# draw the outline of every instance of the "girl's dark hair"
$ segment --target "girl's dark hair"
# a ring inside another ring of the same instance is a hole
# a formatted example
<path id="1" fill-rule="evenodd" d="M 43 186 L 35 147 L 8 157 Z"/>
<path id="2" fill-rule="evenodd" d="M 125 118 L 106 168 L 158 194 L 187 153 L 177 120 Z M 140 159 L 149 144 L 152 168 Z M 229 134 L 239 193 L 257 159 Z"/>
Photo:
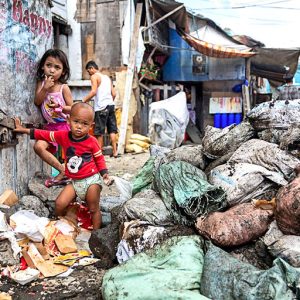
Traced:
<path id="1" fill-rule="evenodd" d="M 37 76 L 38 80 L 43 80 L 44 78 L 44 71 L 42 68 L 44 65 L 46 60 L 49 56 L 60 60 L 63 65 L 63 71 L 61 77 L 59 78 L 59 82 L 64 83 L 66 83 L 70 76 L 70 69 L 68 61 L 66 54 L 62 51 L 58 49 L 48 49 L 44 54 L 38 63 L 37 70 Z"/>

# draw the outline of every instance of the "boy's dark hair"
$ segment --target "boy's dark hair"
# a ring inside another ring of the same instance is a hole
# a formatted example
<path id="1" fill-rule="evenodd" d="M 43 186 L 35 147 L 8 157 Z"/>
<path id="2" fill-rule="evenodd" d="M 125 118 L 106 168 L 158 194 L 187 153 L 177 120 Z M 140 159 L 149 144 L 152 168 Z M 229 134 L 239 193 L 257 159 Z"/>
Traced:
<path id="1" fill-rule="evenodd" d="M 70 77 L 70 69 L 67 56 L 64 52 L 58 49 L 48 49 L 44 54 L 38 63 L 37 68 L 37 77 L 40 81 L 44 79 L 44 71 L 42 68 L 44 65 L 46 60 L 49 56 L 60 60 L 63 66 L 63 71 L 61 76 L 58 81 L 65 84 Z"/>
<path id="2" fill-rule="evenodd" d="M 99 68 L 97 64 L 96 65 L 95 61 L 91 61 L 93 60 L 89 61 L 86 65 L 86 70 L 92 67 L 93 67 L 98 70 L 99 70 Z"/>

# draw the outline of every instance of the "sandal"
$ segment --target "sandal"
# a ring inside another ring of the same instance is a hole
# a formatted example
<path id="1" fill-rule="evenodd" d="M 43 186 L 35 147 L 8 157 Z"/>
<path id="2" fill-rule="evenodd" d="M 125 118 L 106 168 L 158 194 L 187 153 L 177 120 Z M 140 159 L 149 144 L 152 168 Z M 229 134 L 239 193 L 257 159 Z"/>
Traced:
<path id="1" fill-rule="evenodd" d="M 116 158 L 121 157 L 121 154 L 114 155 L 112 154 L 109 156 L 112 157 Z"/>
<path id="2" fill-rule="evenodd" d="M 70 180 L 68 178 L 64 178 L 60 180 L 58 180 L 53 177 L 52 178 L 48 178 L 45 182 L 46 183 L 44 183 L 47 188 L 49 188 L 53 186 L 64 185 L 66 185 Z"/>

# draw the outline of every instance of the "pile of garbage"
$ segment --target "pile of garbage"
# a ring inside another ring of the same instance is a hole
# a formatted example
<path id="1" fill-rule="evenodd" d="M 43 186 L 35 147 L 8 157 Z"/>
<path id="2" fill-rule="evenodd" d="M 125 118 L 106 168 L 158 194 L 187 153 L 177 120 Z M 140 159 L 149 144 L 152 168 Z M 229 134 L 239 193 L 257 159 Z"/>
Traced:
<path id="1" fill-rule="evenodd" d="M 36 211 L 25 209 L 27 197 L 34 201 L 35 196 L 27 196 L 19 201 L 17 195 L 11 190 L 6 190 L 0 197 L 1 208 L 0 213 L 0 236 L 1 246 L 6 241 L 9 243 L 8 247 L 12 252 L 12 256 L 2 254 L 0 257 L 1 276 L 8 278 L 22 285 L 26 284 L 37 279 L 59 276 L 62 277 L 67 277 L 78 267 L 82 267 L 94 264 L 100 260 L 92 256 L 88 243 L 91 233 L 90 229 L 91 225 L 91 220 L 88 212 L 88 208 L 77 204 L 72 205 L 68 207 L 65 217 L 60 217 L 57 221 L 44 216 L 38 216 L 36 213 L 40 215 L 48 215 L 49 211 L 41 205 Z"/>
<path id="2" fill-rule="evenodd" d="M 278 101 L 278 103 L 265 103 L 253 109 L 244 122 L 221 129 L 207 126 L 201 145 L 185 145 L 171 150 L 161 146 L 162 142 L 150 147 L 151 156 L 135 178 L 129 182 L 122 180 L 117 181 L 124 203 L 113 212 L 113 223 L 109 230 L 116 230 L 115 239 L 119 241 L 114 244 L 110 253 L 110 259 L 114 259 L 114 249 L 119 265 L 107 271 L 103 279 L 102 293 L 103 299 L 145 299 L 152 295 L 157 299 L 294 299 L 300 295 L 300 242 L 300 180 L 295 171 L 300 166 L 297 145 L 300 139 L 295 133 L 289 142 L 285 134 L 293 128 L 298 128 L 296 122 L 300 122 L 294 115 L 300 112 L 300 103 Z M 92 234 L 91 240 L 99 246 L 103 242 L 100 236 L 106 233 L 100 229 L 98 234 Z M 94 254 L 100 256 L 105 252 L 105 245 L 102 244 Z M 282 135 L 276 140 L 276 130 L 282 130 Z M 265 130 L 268 130 L 270 139 L 266 140 Z"/>

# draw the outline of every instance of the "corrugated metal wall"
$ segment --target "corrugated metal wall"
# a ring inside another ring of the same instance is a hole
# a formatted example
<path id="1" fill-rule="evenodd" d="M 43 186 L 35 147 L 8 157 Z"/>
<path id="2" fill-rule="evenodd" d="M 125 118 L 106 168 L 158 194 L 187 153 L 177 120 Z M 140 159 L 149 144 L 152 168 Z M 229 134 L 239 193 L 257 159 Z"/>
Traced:
<path id="1" fill-rule="evenodd" d="M 38 109 L 33 102 L 34 93 L 36 78 L 35 80 L 36 63 L 47 49 L 51 47 L 52 41 L 52 18 L 48 0 L 9 0 L 2 2 L 0 7 L 0 108 L 9 116 L 19 116 L 23 122 L 30 123 L 34 123 L 41 122 L 41 116 Z M 26 194 L 29 178 L 33 176 L 36 171 L 43 171 L 43 166 L 41 161 L 35 154 L 32 148 L 33 141 L 29 141 L 29 136 L 18 136 L 19 142 L 16 146 L 4 147 L 0 146 L 0 194 L 6 189 L 12 189 L 20 196 Z"/>

